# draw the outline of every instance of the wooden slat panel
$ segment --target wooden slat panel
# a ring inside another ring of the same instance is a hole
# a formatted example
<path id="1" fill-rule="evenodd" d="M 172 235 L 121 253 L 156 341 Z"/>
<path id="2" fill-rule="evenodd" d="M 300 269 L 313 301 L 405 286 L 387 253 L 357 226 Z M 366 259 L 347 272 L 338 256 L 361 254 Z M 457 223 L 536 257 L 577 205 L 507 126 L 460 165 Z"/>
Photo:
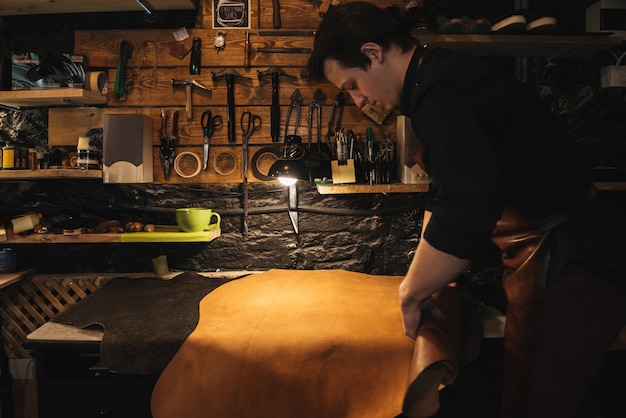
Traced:
<path id="1" fill-rule="evenodd" d="M 209 161 L 209 168 L 193 178 L 185 179 L 175 173 L 164 179 L 159 159 L 160 129 L 160 109 L 179 110 L 179 151 L 190 151 L 202 156 L 202 132 L 199 121 L 203 110 L 210 109 L 223 117 L 223 125 L 216 130 L 211 141 L 211 156 L 222 147 L 232 152 L 241 165 L 241 131 L 239 119 L 243 110 L 250 110 L 262 118 L 263 126 L 250 140 L 250 147 L 282 144 L 291 95 L 297 87 L 303 98 L 298 134 L 308 143 L 308 107 L 317 88 L 321 88 L 327 99 L 322 109 L 322 137 L 325 138 L 333 103 L 338 90 L 328 82 L 312 82 L 301 76 L 301 70 L 306 65 L 309 54 L 279 53 L 260 53 L 257 48 L 313 48 L 313 36 L 259 36 L 259 30 L 275 30 L 272 26 L 272 2 L 264 0 L 252 1 L 251 29 L 225 28 L 226 47 L 218 53 L 212 46 L 217 30 L 212 28 L 212 0 L 203 0 L 199 11 L 202 29 L 196 28 L 188 29 L 191 37 L 200 37 L 202 41 L 202 63 L 201 73 L 192 77 L 189 73 L 190 54 L 180 60 L 170 54 L 170 43 L 174 41 L 173 29 L 119 31 L 115 30 L 75 31 L 75 53 L 87 55 L 93 68 L 107 71 L 109 76 L 109 98 L 107 108 L 71 109 L 50 109 L 49 116 L 50 143 L 72 145 L 91 128 L 101 126 L 103 115 L 107 113 L 137 113 L 149 115 L 153 121 L 154 172 L 155 182 L 237 182 L 242 180 L 240 169 L 226 177 L 216 173 Z M 319 3 L 300 0 L 281 0 L 282 30 L 315 30 L 319 22 Z M 395 139 L 395 117 L 391 116 L 381 127 L 361 113 L 348 98 L 343 114 L 343 127 L 364 135 L 366 127 L 372 127 L 377 140 L 388 138 Z M 259 79 L 258 72 L 264 72 L 275 66 L 296 79 L 281 77 L 279 91 L 281 110 L 280 142 L 272 144 L 270 133 L 270 115 L 272 95 L 271 75 Z M 226 126 L 227 118 L 227 89 L 225 79 L 213 81 L 212 73 L 218 74 L 225 68 L 233 69 L 245 79 L 236 79 L 234 91 L 236 134 L 235 144 L 229 144 Z M 119 54 L 119 46 L 122 40 L 130 42 L 134 49 L 126 74 L 128 90 L 126 101 L 117 101 L 113 93 Z M 192 91 L 193 118 L 187 121 L 184 107 L 187 99 L 185 88 L 172 88 L 171 79 L 191 80 L 192 78 L 212 90 L 208 92 L 193 86 Z M 246 31 L 250 33 L 251 53 L 251 67 L 243 68 L 243 54 Z M 293 132 L 296 117 L 295 110 L 290 119 L 289 135 Z M 385 7 L 394 3 L 389 0 L 382 0 L 373 2 Z M 316 141 L 316 116 L 312 127 L 313 143 Z M 249 172 L 249 181 L 256 181 Z"/>
<path id="2" fill-rule="evenodd" d="M 123 108 L 89 109 L 49 109 L 49 129 L 50 143 L 57 146 L 75 146 L 78 141 L 78 136 L 83 136 L 90 129 L 94 127 L 102 127 L 103 114 L 128 113 L 136 113 L 149 115 L 153 120 L 153 146 L 159 146 L 159 131 L 161 126 L 160 115 L 160 108 Z M 223 125 L 217 128 L 211 140 L 213 144 L 228 144 L 227 123 L 227 110 L 225 106 L 207 106 L 197 107 L 194 112 L 194 118 L 191 122 L 184 119 L 184 108 L 164 107 L 169 110 L 179 110 L 179 143 L 183 145 L 202 144 L 203 133 L 200 124 L 201 112 L 206 109 L 211 109 L 214 115 L 221 115 L 223 119 Z M 379 141 L 386 135 L 395 139 L 395 114 L 390 115 L 383 125 L 378 125 L 362 114 L 359 109 L 354 106 L 345 106 L 341 124 L 347 129 L 351 129 L 356 133 L 364 134 L 366 127 L 372 127 L 375 136 Z M 251 144 L 271 143 L 270 106 L 236 106 L 236 141 L 241 145 L 241 135 L 240 118 L 243 110 L 249 110 L 258 115 L 262 118 L 262 126 L 250 139 Z M 308 139 L 308 106 L 303 106 L 298 133 L 306 143 Z M 322 138 L 326 136 L 332 106 L 328 105 L 322 107 Z M 281 140 L 284 139 L 285 124 L 289 106 L 281 104 Z M 295 123 L 295 110 L 291 116 L 289 134 L 292 134 Z M 317 124 L 314 117 L 313 130 L 313 142 L 316 141 Z"/>
<path id="3" fill-rule="evenodd" d="M 188 72 L 190 53 L 181 59 L 170 54 L 170 43 L 175 41 L 173 35 L 174 29 L 159 29 L 157 30 L 126 30 L 122 32 L 115 30 L 90 31 L 80 30 L 75 31 L 75 53 L 88 56 L 91 68 L 117 68 L 120 54 L 120 45 L 122 40 L 128 41 L 133 48 L 133 54 L 128 63 L 129 67 L 150 68 L 154 66 L 163 67 L 179 67 Z M 255 52 L 259 48 L 313 48 L 313 36 L 284 36 L 260 37 L 257 31 L 250 30 L 251 66 L 304 66 L 308 59 L 308 54 L 286 54 L 282 53 L 268 54 Z M 192 29 L 188 31 L 191 37 L 200 37 L 202 44 L 201 67 L 218 66 L 243 66 L 246 31 L 238 29 L 225 29 L 225 48 L 219 52 L 212 46 L 218 30 L 204 30 Z"/>

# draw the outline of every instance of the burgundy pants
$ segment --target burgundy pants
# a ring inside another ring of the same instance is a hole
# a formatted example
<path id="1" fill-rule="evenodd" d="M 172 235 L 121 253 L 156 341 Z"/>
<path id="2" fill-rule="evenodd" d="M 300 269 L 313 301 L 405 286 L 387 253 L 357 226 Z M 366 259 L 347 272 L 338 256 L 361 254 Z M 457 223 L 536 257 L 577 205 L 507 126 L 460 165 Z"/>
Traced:
<path id="1" fill-rule="evenodd" d="M 596 376 L 601 368 L 604 355 L 626 322 L 626 286 L 620 286 L 603 281 L 587 268 L 580 266 L 566 266 L 556 279 L 545 288 L 543 305 L 539 313 L 539 324 L 537 329 L 536 348 L 532 372 L 528 418 L 586 418 L 594 416 L 592 412 L 593 390 Z"/>

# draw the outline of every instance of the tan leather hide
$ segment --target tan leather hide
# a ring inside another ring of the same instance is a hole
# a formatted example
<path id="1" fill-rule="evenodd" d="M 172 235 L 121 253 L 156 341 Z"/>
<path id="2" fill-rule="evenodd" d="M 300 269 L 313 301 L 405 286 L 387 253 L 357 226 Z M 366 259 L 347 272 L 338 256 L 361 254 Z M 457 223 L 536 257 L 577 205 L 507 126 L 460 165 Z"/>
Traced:
<path id="1" fill-rule="evenodd" d="M 398 299 L 399 276 L 376 276 L 340 270 L 272 270 L 226 283 L 201 300 L 199 323 L 159 378 L 152 395 L 153 418 L 187 417 L 244 418 L 249 417 L 350 418 L 391 418 L 404 409 L 415 417 L 435 413 L 439 406 L 437 391 L 441 383 L 451 383 L 456 375 L 456 353 L 452 352 L 459 344 L 446 342 L 447 332 L 445 328 L 437 330 L 436 322 L 424 321 L 428 331 L 414 342 L 403 334 Z M 424 359 L 413 353 L 414 346 L 427 355 Z M 456 310 L 444 308 L 454 319 Z M 421 371 L 430 370 L 420 382 Z M 451 298 L 452 305 L 458 303 L 458 298 Z M 449 321 L 454 328 L 461 322 Z"/>

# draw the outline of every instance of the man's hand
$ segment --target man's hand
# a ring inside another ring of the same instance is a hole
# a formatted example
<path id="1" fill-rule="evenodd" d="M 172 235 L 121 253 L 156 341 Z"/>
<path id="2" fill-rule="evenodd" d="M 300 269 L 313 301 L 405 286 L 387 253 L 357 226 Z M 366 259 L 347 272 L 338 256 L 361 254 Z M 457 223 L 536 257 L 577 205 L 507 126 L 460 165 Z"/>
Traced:
<path id="1" fill-rule="evenodd" d="M 417 331 L 420 324 L 425 313 L 430 312 L 435 319 L 442 321 L 446 319 L 446 316 L 436 303 L 436 302 L 431 296 L 417 304 L 409 304 L 401 302 L 401 306 L 404 334 L 413 339 L 417 338 Z"/>

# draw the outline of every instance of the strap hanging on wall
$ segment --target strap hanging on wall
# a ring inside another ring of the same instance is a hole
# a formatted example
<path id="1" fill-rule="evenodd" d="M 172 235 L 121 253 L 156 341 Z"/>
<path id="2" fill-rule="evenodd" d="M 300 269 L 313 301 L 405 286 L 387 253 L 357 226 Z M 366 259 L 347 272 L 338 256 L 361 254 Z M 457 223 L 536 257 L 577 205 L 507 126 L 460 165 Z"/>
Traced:
<path id="1" fill-rule="evenodd" d="M 115 96 L 117 100 L 121 101 L 125 101 L 127 96 L 126 73 L 126 68 L 128 60 L 132 57 L 132 47 L 128 41 L 122 40 L 120 44 L 120 52 L 115 83 L 114 88 Z"/>

